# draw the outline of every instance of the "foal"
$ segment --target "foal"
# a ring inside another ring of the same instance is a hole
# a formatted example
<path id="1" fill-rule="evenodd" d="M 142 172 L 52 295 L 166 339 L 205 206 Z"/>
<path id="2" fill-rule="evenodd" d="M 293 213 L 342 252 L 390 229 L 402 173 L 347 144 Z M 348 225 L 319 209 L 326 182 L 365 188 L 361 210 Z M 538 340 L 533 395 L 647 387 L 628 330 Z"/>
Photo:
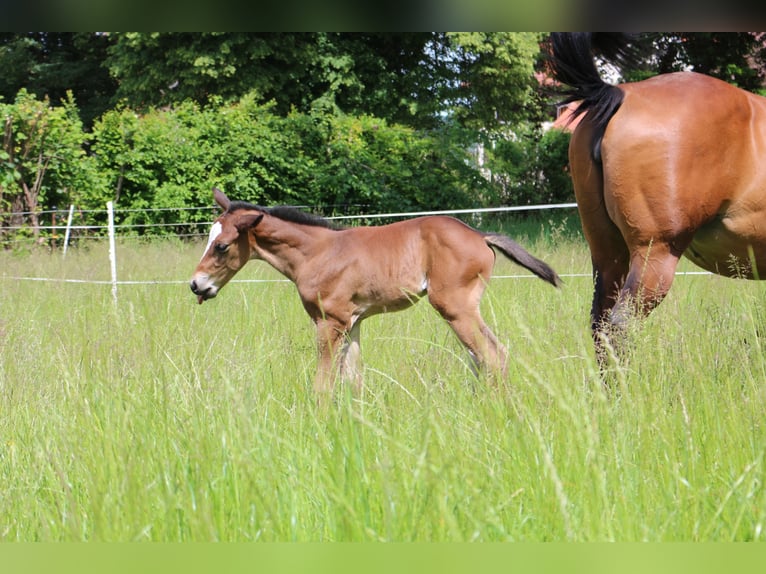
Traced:
<path id="1" fill-rule="evenodd" d="M 492 247 L 554 286 L 561 284 L 555 271 L 504 235 L 480 232 L 451 217 L 439 216 L 421 217 L 381 226 L 336 229 L 327 220 L 285 207 L 267 208 L 229 200 L 219 189 L 214 189 L 214 200 L 225 211 L 213 224 L 207 246 L 190 282 L 191 289 L 201 303 L 216 296 L 221 288 L 251 259 L 263 259 L 296 284 L 304 308 L 316 325 L 319 359 L 314 388 L 319 393 L 331 392 L 336 374 L 349 378 L 359 387 L 360 326 L 363 319 L 375 314 L 406 309 L 427 293 L 430 303 L 449 324 L 478 367 L 484 365 L 495 371 L 505 372 L 508 353 L 480 316 L 479 303 L 491 275 L 495 259 Z"/>

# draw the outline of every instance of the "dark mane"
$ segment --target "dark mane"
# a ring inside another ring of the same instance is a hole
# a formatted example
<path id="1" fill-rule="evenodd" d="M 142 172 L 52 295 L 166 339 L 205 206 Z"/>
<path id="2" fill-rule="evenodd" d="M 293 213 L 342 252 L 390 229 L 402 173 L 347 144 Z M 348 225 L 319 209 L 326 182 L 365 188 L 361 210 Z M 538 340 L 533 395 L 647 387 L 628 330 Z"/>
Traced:
<path id="1" fill-rule="evenodd" d="M 239 210 L 258 210 L 285 221 L 300 224 L 337 230 L 344 228 L 323 217 L 318 215 L 304 212 L 297 208 L 289 206 L 281 206 L 267 207 L 256 205 L 241 201 L 232 201 L 228 209 L 229 213 Z"/>

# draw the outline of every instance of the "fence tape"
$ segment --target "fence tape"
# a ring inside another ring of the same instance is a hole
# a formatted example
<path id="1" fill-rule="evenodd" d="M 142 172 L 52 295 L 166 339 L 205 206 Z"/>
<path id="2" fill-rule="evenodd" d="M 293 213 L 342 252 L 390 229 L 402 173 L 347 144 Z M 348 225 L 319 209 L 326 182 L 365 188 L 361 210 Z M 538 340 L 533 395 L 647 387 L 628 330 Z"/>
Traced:
<path id="1" fill-rule="evenodd" d="M 326 217 L 331 220 L 413 217 L 432 215 L 451 215 L 477 213 L 531 211 L 572 208 L 577 208 L 577 203 L 559 203 L 561 204 L 529 205 L 450 210 L 370 214 L 364 214 Z M 25 277 L 2 275 L 0 279 L 4 280 L 105 285 L 156 285 L 187 284 L 189 280 L 148 280 L 144 281 L 128 280 L 119 280 L 115 281 L 103 280 L 70 279 L 38 277 Z M 206 223 L 194 222 L 180 222 L 178 223 L 141 224 L 129 224 L 115 225 L 115 229 L 126 228 L 164 227 L 190 225 L 202 225 Z M 242 279 L 230 281 L 232 283 L 290 283 L 289 279 Z M 522 275 L 503 275 L 493 276 L 492 279 L 533 279 L 537 276 L 529 274 Z M 592 273 L 572 273 L 559 275 L 563 278 L 573 278 L 592 277 Z M 676 272 L 676 276 L 693 275 L 713 275 L 706 271 L 688 271 L 686 272 Z M 72 229 L 104 229 L 108 226 L 72 226 Z M 148 209 L 144 211 L 154 211 L 176 209 L 212 209 L 212 207 L 204 208 L 170 208 Z M 41 226 L 40 229 L 49 229 L 53 226 Z M 145 210 L 114 210 L 118 211 L 143 211 Z"/>

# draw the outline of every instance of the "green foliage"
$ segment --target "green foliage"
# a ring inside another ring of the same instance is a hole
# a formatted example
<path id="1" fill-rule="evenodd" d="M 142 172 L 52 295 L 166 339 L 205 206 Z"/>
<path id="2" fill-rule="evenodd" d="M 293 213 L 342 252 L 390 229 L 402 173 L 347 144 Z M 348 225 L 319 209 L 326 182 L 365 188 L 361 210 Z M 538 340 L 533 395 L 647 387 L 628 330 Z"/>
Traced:
<path id="1" fill-rule="evenodd" d="M 149 214 L 138 210 L 150 208 L 173 208 L 194 204 L 198 198 L 193 194 L 205 179 L 206 158 L 205 151 L 196 144 L 200 140 L 198 124 L 203 117 L 198 111 L 196 104 L 187 103 L 172 113 L 153 111 L 141 117 L 131 110 L 125 108 L 106 113 L 94 127 L 94 142 L 92 148 L 100 171 L 106 176 L 111 197 L 118 208 L 134 210 L 120 223 L 131 224 L 165 223 L 182 220 L 186 212 L 161 212 Z M 101 201 L 107 198 L 96 198 Z"/>
<path id="2" fill-rule="evenodd" d="M 759 39 L 755 34 L 742 32 L 734 33 L 707 33 L 683 34 L 681 42 L 669 43 L 669 48 L 672 46 L 683 52 L 694 71 L 714 76 L 751 91 L 763 89 L 766 48 L 763 43 L 763 36 Z M 752 65 L 760 61 L 761 67 Z"/>
<path id="3" fill-rule="evenodd" d="M 518 32 L 468 33 L 421 32 L 417 33 L 331 33 L 297 32 L 267 33 L 217 32 L 91 33 L 33 32 L 29 33 L 0 33 L 0 96 L 10 102 L 21 88 L 56 102 L 72 91 L 86 126 L 119 101 L 141 112 L 157 107 L 176 105 L 190 98 L 202 106 L 217 98 L 233 103 L 248 93 L 257 92 L 259 103 L 274 101 L 276 113 L 283 116 L 295 109 L 306 114 L 321 100 L 349 115 L 369 115 L 419 128 L 434 128 L 447 113 L 463 125 L 490 131 L 536 117 L 542 108 L 534 96 L 535 81 L 532 72 L 543 34 Z M 639 76 L 691 67 L 753 90 L 761 89 L 766 55 L 761 35 L 754 33 L 697 33 L 653 33 L 653 52 Z M 638 77 L 633 70 L 625 76 Z"/>
<path id="4" fill-rule="evenodd" d="M 342 33 L 326 36 L 325 60 L 331 62 L 336 59 L 345 64 L 340 89 L 328 89 L 321 99 L 328 101 L 350 115 L 369 115 L 418 128 L 432 128 L 439 121 L 440 101 L 434 94 L 434 84 L 439 81 L 439 74 L 443 69 L 431 48 L 435 42 L 433 33 Z M 326 67 L 324 63 L 319 62 L 322 69 Z M 337 85 L 336 81 L 329 86 Z"/>
<path id="5" fill-rule="evenodd" d="M 571 138 L 570 133 L 562 130 L 552 129 L 543 133 L 539 141 L 538 165 L 542 174 L 544 191 L 540 195 L 539 203 L 547 203 L 570 202 L 574 201 L 574 192 L 568 165 L 568 155 L 569 143 Z"/>
<path id="6" fill-rule="evenodd" d="M 465 126 L 486 128 L 515 121 L 537 111 L 532 95 L 534 62 L 539 50 L 540 33 L 171 33 L 113 33 L 104 64 L 119 84 L 115 96 L 137 110 L 178 104 L 188 99 L 204 105 L 217 96 L 230 103 L 252 92 L 260 103 L 274 101 L 275 112 L 283 116 L 294 110 L 307 113 L 320 102 L 350 115 L 370 115 L 419 128 L 435 128 L 446 113 Z"/>
<path id="7" fill-rule="evenodd" d="M 649 34 L 648 42 L 644 40 L 640 42 L 652 46 L 647 52 L 646 60 L 639 69 L 622 71 L 625 81 L 637 81 L 661 73 L 689 70 L 713 76 L 752 92 L 763 92 L 763 86 L 766 75 L 766 46 L 764 33 L 736 32 L 686 32 L 682 33 Z"/>
<path id="8" fill-rule="evenodd" d="M 513 205 L 561 203 L 574 201 L 574 192 L 568 169 L 568 148 L 570 136 L 568 132 L 552 129 L 544 132 L 535 127 L 526 130 L 522 130 L 510 137 L 496 141 L 494 147 L 488 154 L 489 158 L 487 166 L 493 173 L 493 179 L 505 203 Z"/>
<path id="9" fill-rule="evenodd" d="M 300 102 L 305 85 L 302 75 L 308 75 L 313 34 L 296 35 L 245 33 L 132 33 L 114 33 L 105 64 L 113 77 L 119 80 L 116 98 L 126 101 L 131 107 L 144 111 L 150 108 L 180 103 L 188 99 L 204 104 L 214 97 L 234 100 L 251 91 L 256 91 L 267 99 L 278 95 L 282 102 Z"/>
<path id="10" fill-rule="evenodd" d="M 15 211 L 17 215 L 3 215 L 3 224 L 16 226 L 26 222 L 17 213 L 28 212 L 33 235 L 38 236 L 40 223 L 38 211 L 69 201 L 76 201 L 84 189 L 94 190 L 99 188 L 100 182 L 92 168 L 92 160 L 86 156 L 84 148 L 86 141 L 80 118 L 71 94 L 58 106 L 52 106 L 48 99 L 39 100 L 25 90 L 20 90 L 13 104 L 0 104 L 0 115 L 4 120 L 4 133 L 0 169 L 0 211 Z"/>
<path id="11" fill-rule="evenodd" d="M 540 116 L 533 96 L 536 83 L 534 76 L 534 63 L 540 51 L 539 46 L 542 37 L 540 33 L 473 33 L 447 33 L 447 37 L 455 54 L 456 66 L 454 87 L 449 99 L 456 116 L 463 124 L 472 126 L 479 131 L 488 129 L 492 131 L 502 126 L 514 126 L 527 118 Z"/>
<path id="12" fill-rule="evenodd" d="M 247 94 L 256 94 L 258 103 L 273 102 L 276 113 L 284 116 L 294 110 L 306 113 L 319 102 L 327 102 L 350 114 L 367 113 L 398 121 L 414 121 L 413 115 L 402 111 L 409 109 L 407 102 L 428 90 L 426 82 L 418 81 L 424 46 L 432 34 L 268 33 L 114 33 L 105 64 L 120 84 L 115 96 L 132 107 L 144 111 L 150 108 L 177 104 L 189 99 L 204 105 L 216 97 L 228 102 L 236 101 Z"/>
<path id="13" fill-rule="evenodd" d="M 6 211 L 41 211 L 74 204 L 83 211 L 84 224 L 104 225 L 105 214 L 99 212 L 108 200 L 115 201 L 119 225 L 134 226 L 134 233 L 184 234 L 196 231 L 185 223 L 207 223 L 211 212 L 200 208 L 211 205 L 211 188 L 217 184 L 233 197 L 265 205 L 286 204 L 305 206 L 328 214 L 379 211 L 411 211 L 479 207 L 503 201 L 542 200 L 543 195 L 554 196 L 547 188 L 560 156 L 549 154 L 546 135 L 533 149 L 514 144 L 500 145 L 493 159 L 492 173 L 510 173 L 507 181 L 497 175 L 493 183 L 483 176 L 468 151 L 475 133 L 453 122 L 442 122 L 438 129 L 417 129 L 369 115 L 345 115 L 328 101 L 319 101 L 307 112 L 277 113 L 275 103 L 262 103 L 256 91 L 230 104 L 217 97 L 202 105 L 188 99 L 169 108 L 151 108 L 142 114 L 123 104 L 105 113 L 94 123 L 91 133 L 84 132 L 71 95 L 57 107 L 22 90 L 13 105 L 2 105 L 9 123 L 0 166 L 1 195 Z M 547 180 L 528 183 L 540 170 Z M 32 226 L 37 237 L 39 222 L 33 212 Z"/>
<path id="14" fill-rule="evenodd" d="M 323 203 L 339 206 L 360 206 L 363 210 L 402 211 L 460 208 L 480 203 L 488 185 L 467 163 L 468 156 L 462 148 L 441 138 L 438 132 L 424 134 L 399 125 L 388 126 L 384 120 L 366 116 L 354 118 L 340 116 L 330 118 L 330 132 L 326 147 L 325 164 L 318 175 L 316 185 L 324 195 Z"/>
<path id="15" fill-rule="evenodd" d="M 258 104 L 253 94 L 234 104 L 202 107 L 188 101 L 172 110 L 153 110 L 140 117 L 126 108 L 107 113 L 94 127 L 93 151 L 100 171 L 106 176 L 120 209 L 154 208 L 210 205 L 212 185 L 221 186 L 232 197 L 266 205 L 289 204 L 315 207 L 324 211 L 385 210 L 407 210 L 458 207 L 474 204 L 488 185 L 467 164 L 464 150 L 437 137 L 368 116 L 354 117 L 324 113 L 321 109 L 306 115 L 296 112 L 283 117 L 273 114 L 273 106 Z M 186 212 L 180 221 L 210 220 L 207 212 Z M 147 213 L 132 212 L 123 223 L 143 223 Z"/>
<path id="16" fill-rule="evenodd" d="M 0 97 L 11 102 L 22 87 L 40 99 L 47 97 L 55 104 L 68 98 L 70 92 L 78 105 L 78 113 L 86 126 L 90 126 L 93 120 L 109 108 L 117 84 L 103 65 L 110 40 L 108 35 L 102 33 L 31 32 L 18 34 L 0 33 L 0 67 L 3 71 L 0 81 Z"/>

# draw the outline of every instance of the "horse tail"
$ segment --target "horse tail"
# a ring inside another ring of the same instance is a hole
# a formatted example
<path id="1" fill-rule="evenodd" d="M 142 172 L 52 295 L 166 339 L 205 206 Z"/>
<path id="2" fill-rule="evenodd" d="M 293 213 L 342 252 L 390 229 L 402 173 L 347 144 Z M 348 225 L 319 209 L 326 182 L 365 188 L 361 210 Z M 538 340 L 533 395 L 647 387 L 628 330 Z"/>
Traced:
<path id="1" fill-rule="evenodd" d="M 555 271 L 543 261 L 538 259 L 529 253 L 520 245 L 507 236 L 497 233 L 482 233 L 485 241 L 489 246 L 496 248 L 512 261 L 527 269 L 545 281 L 557 287 L 561 286 L 561 280 Z"/>
<path id="2" fill-rule="evenodd" d="M 624 95 L 619 87 L 609 84 L 602 79 L 594 60 L 594 53 L 598 53 L 606 59 L 618 64 L 634 63 L 637 55 L 636 50 L 630 43 L 628 35 L 617 33 L 552 33 L 551 38 L 551 48 L 548 61 L 554 79 L 568 87 L 563 93 L 567 96 L 563 103 L 580 102 L 570 119 L 570 122 L 584 113 L 594 127 L 594 156 L 598 159 L 599 142 L 610 119 L 617 111 L 622 103 Z"/>

